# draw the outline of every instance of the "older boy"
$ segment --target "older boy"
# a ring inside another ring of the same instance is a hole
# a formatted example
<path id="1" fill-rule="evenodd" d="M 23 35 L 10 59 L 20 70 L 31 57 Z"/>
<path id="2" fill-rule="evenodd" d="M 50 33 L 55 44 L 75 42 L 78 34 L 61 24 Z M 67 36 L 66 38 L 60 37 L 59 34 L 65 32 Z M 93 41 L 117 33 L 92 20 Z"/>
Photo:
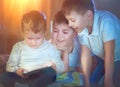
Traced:
<path id="1" fill-rule="evenodd" d="M 63 11 L 65 16 L 68 20 L 69 22 L 69 26 L 75 29 L 79 34 L 79 38 L 81 42 L 82 46 L 82 54 L 81 59 L 83 71 L 85 78 L 85 87 L 90 87 L 90 80 L 89 82 L 91 68 L 92 62 L 91 52 L 95 54 L 97 56 L 104 60 L 105 73 L 104 77 L 104 86 L 107 87 L 120 87 L 120 85 L 118 81 L 120 81 L 120 76 L 119 74 L 120 70 L 118 66 L 120 66 L 120 27 L 120 21 L 116 16 L 111 13 L 107 11 L 97 11 L 99 10 L 94 11 L 94 7 L 92 1 L 90 0 L 66 0 L 63 2 L 62 9 Z"/>
<path id="2" fill-rule="evenodd" d="M 14 87 L 15 82 L 25 83 L 29 84 L 30 87 L 45 87 L 49 84 L 54 82 L 56 78 L 56 73 L 62 73 L 64 70 L 64 65 L 62 61 L 61 60 L 60 55 L 56 48 L 50 43 L 45 40 L 46 23 L 46 19 L 44 17 L 40 12 L 36 11 L 33 10 L 25 14 L 22 19 L 22 29 L 24 36 L 24 40 L 16 43 L 13 48 L 8 61 L 7 64 L 7 72 L 1 75 L 0 78 L 0 83 L 6 87 Z M 39 69 L 39 68 L 43 68 L 40 72 L 33 74 L 29 76 L 24 76 L 23 73 L 33 71 Z"/>

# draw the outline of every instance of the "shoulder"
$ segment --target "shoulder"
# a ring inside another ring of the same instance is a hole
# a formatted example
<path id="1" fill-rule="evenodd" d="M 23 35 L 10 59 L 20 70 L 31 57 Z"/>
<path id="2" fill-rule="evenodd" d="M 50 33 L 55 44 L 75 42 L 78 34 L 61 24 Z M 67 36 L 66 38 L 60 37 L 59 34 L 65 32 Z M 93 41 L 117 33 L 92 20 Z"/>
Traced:
<path id="1" fill-rule="evenodd" d="M 101 29 L 101 31 L 108 30 L 112 30 L 110 29 L 115 30 L 120 28 L 120 22 L 119 18 L 116 17 L 118 16 L 116 16 L 112 13 L 108 11 L 105 11 L 101 10 L 103 11 L 99 10 L 101 11 L 96 10 L 95 12 L 94 19 L 94 25 L 95 29 L 96 27 Z"/>
<path id="2" fill-rule="evenodd" d="M 95 30 L 97 26 L 97 29 L 100 29 L 96 31 L 101 33 L 99 34 L 103 37 L 103 41 L 107 41 L 120 37 L 118 36 L 120 32 L 120 20 L 112 13 L 108 11 L 96 11 L 95 14 L 95 19 L 94 22 L 95 20 L 94 27 Z"/>
<path id="3" fill-rule="evenodd" d="M 13 45 L 12 50 L 12 52 L 17 52 L 21 50 L 22 49 L 22 45 L 25 43 L 22 41 L 18 41 L 20 42 L 17 42 Z"/>
<path id="4" fill-rule="evenodd" d="M 74 39 L 74 48 L 80 49 L 80 41 L 77 35 Z"/>
<path id="5" fill-rule="evenodd" d="M 104 10 L 96 10 L 94 15 L 96 20 L 97 17 L 100 21 L 108 21 L 112 20 L 115 21 L 119 21 L 119 20 L 116 15 L 115 16 L 112 12 Z"/>
<path id="6" fill-rule="evenodd" d="M 20 42 L 16 42 L 13 46 L 13 47 L 20 46 L 24 44 L 24 41 L 18 41 Z"/>
<path id="7" fill-rule="evenodd" d="M 77 35 L 74 39 L 74 44 L 80 45 L 78 44 L 80 44 L 78 36 Z"/>
<path id="8" fill-rule="evenodd" d="M 13 46 L 13 49 L 19 49 L 20 48 L 21 49 L 24 45 L 25 47 L 25 42 L 23 41 L 18 41 L 20 42 L 16 42 Z"/>
<path id="9" fill-rule="evenodd" d="M 77 35 L 74 39 L 74 44 L 73 53 L 80 53 L 81 51 L 81 46 L 80 41 Z"/>

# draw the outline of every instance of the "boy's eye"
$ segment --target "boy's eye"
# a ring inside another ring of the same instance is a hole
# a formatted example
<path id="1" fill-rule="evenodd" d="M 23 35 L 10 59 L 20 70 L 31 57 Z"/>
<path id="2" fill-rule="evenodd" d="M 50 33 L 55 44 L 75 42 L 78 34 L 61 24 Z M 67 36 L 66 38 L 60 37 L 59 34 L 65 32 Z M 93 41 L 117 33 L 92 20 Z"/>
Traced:
<path id="1" fill-rule="evenodd" d="M 53 32 L 59 32 L 55 29 L 53 29 Z"/>
<path id="2" fill-rule="evenodd" d="M 53 32 L 57 32 L 55 29 Z"/>
<path id="3" fill-rule="evenodd" d="M 29 40 L 32 40 L 32 38 L 28 37 Z"/>
<path id="4" fill-rule="evenodd" d="M 77 20 L 73 19 L 70 19 L 71 22 L 75 22 Z"/>
<path id="5" fill-rule="evenodd" d="M 71 22 L 75 22 L 75 20 L 71 20 Z"/>
<path id="6" fill-rule="evenodd" d="M 63 31 L 64 34 L 68 34 L 68 31 Z"/>
<path id="7" fill-rule="evenodd" d="M 64 34 L 68 34 L 68 32 L 63 32 Z"/>

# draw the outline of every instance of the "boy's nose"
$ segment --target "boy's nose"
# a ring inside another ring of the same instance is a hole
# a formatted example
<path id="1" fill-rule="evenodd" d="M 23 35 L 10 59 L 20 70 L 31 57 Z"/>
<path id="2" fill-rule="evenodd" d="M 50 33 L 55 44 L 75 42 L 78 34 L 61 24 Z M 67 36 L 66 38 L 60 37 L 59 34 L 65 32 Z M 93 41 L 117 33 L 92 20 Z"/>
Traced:
<path id="1" fill-rule="evenodd" d="M 35 40 L 32 40 L 31 43 L 33 45 L 35 45 Z"/>
<path id="2" fill-rule="evenodd" d="M 62 34 L 58 34 L 57 36 L 57 40 L 60 41 L 64 40 L 63 39 L 63 35 Z"/>

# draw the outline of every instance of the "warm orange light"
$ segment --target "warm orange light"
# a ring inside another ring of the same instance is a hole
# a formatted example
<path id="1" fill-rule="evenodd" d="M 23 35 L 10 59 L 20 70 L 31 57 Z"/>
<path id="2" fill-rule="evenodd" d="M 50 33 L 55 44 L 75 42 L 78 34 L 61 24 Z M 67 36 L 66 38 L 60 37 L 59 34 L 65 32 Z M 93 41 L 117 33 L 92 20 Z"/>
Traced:
<path id="1" fill-rule="evenodd" d="M 20 37 L 22 35 L 21 26 L 21 19 L 24 13 L 26 13 L 31 10 L 35 10 L 42 11 L 46 14 L 47 18 L 47 27 L 48 31 L 47 32 L 47 37 L 49 37 L 49 26 L 50 28 L 49 23 L 51 16 L 51 9 L 52 11 L 51 6 L 51 1 L 53 0 L 3 0 L 3 9 L 4 13 L 3 11 L 4 16 L 3 20 L 5 27 L 6 30 L 9 36 L 10 35 Z"/>
<path id="2" fill-rule="evenodd" d="M 12 28 L 14 27 L 14 29 L 17 28 L 21 27 L 20 26 L 21 18 L 23 14 L 31 10 L 41 10 L 41 4 L 43 0 L 3 0 L 4 10 L 4 20 L 6 24 L 6 25 Z M 13 33 L 19 30 L 12 30 L 9 32 Z"/>
<path id="3" fill-rule="evenodd" d="M 40 10 L 41 6 L 41 4 L 40 4 L 42 0 L 4 0 L 4 12 L 5 18 L 8 17 L 8 18 L 11 17 L 9 18 L 13 17 L 17 17 L 15 16 L 20 17 L 20 15 L 21 15 L 25 12 L 30 10 L 34 10 L 32 9 L 36 10 Z"/>

